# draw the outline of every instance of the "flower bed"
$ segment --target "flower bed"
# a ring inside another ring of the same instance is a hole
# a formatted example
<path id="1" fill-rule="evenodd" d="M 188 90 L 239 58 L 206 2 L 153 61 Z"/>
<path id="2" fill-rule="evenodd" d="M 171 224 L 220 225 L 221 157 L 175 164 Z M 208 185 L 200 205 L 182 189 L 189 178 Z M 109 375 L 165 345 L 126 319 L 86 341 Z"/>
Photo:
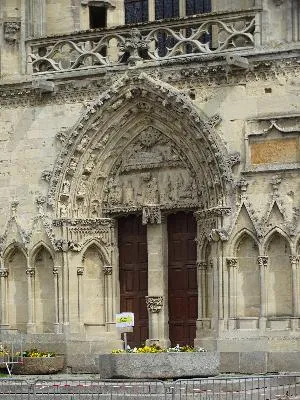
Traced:
<path id="1" fill-rule="evenodd" d="M 217 375 L 219 371 L 220 360 L 219 353 L 200 351 L 184 345 L 185 349 L 177 347 L 169 349 L 162 349 L 157 346 L 145 346 L 140 348 L 124 351 L 114 351 L 113 354 L 103 354 L 99 356 L 99 369 L 100 377 L 105 379 L 110 378 L 147 379 L 159 379 L 188 377 L 211 376 Z"/>
<path id="2" fill-rule="evenodd" d="M 64 366 L 64 356 L 59 356 L 52 352 L 41 352 L 36 349 L 33 349 L 29 351 L 24 351 L 22 354 L 22 361 L 17 364 L 13 367 L 13 373 L 19 375 L 24 374 L 24 375 L 47 374 L 52 374 L 58 372 L 62 370 Z"/>
<path id="3" fill-rule="evenodd" d="M 62 370 L 64 366 L 64 356 L 53 356 L 55 357 L 43 358 L 23 358 L 23 362 L 15 365 L 13 368 L 13 373 L 19 375 L 51 374 L 56 373 Z"/>

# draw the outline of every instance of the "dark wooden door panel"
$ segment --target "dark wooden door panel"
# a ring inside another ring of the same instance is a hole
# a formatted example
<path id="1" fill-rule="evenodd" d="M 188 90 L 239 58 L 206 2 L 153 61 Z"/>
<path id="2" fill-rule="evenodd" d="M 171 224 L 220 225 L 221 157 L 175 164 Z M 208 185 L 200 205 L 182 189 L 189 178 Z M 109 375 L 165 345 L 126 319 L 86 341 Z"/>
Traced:
<path id="1" fill-rule="evenodd" d="M 195 241 L 196 233 L 196 222 L 192 213 L 179 212 L 168 217 L 168 289 L 169 311 L 169 334 L 171 342 L 173 346 L 177 344 L 184 345 L 188 344 L 192 346 L 196 333 L 196 322 L 198 310 L 197 276 L 196 261 L 196 245 Z"/>
<path id="2" fill-rule="evenodd" d="M 128 344 L 132 347 L 141 345 L 148 337 L 148 315 L 145 298 L 147 296 L 148 284 L 147 247 L 147 235 L 146 226 L 143 226 L 140 218 L 136 216 L 127 216 L 119 219 L 118 224 L 119 265 L 120 293 L 120 312 L 133 312 L 135 316 L 135 325 L 133 333 L 128 334 Z"/>

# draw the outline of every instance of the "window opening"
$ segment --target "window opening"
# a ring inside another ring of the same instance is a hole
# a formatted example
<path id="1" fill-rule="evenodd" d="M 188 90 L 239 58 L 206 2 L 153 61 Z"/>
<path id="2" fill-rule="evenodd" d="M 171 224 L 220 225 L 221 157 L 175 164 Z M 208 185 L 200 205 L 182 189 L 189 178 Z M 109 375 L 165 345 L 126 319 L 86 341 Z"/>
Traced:
<path id="1" fill-rule="evenodd" d="M 92 6 L 89 7 L 90 25 L 90 29 L 103 28 L 107 27 L 107 11 L 106 7 Z"/>
<path id="2" fill-rule="evenodd" d="M 148 20 L 148 0 L 125 0 L 125 24 L 130 24 L 142 22 L 147 22 Z"/>
<path id="3" fill-rule="evenodd" d="M 161 19 L 172 18 L 179 17 L 179 0 L 155 0 L 155 18 L 156 20 Z"/>
<path id="4" fill-rule="evenodd" d="M 195 14 L 206 13 L 211 12 L 211 0 L 186 0 L 186 15 L 191 15 Z"/>

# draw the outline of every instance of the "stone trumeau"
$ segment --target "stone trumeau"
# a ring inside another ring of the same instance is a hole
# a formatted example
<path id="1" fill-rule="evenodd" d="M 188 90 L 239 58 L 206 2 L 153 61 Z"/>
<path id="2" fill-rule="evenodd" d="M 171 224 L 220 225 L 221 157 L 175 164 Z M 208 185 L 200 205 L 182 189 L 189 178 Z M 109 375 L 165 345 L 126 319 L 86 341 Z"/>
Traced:
<path id="1" fill-rule="evenodd" d="M 66 366 L 77 372 L 98 372 L 94 356 L 124 346 L 114 320 L 119 312 L 135 312 L 135 328 L 127 337 L 131 346 L 156 343 L 162 346 L 188 344 L 220 352 L 223 372 L 249 373 L 272 372 L 294 368 L 288 362 L 291 351 L 300 357 L 300 295 L 299 280 L 300 236 L 300 105 L 299 100 L 300 78 L 300 9 L 298 0 L 193 1 L 175 0 L 171 10 L 168 2 L 108 0 L 103 1 L 33 0 L 12 2 L 4 0 L 0 10 L 0 183 L 0 329 L 7 335 L 18 332 L 30 347 L 38 343 L 66 356 Z M 263 362 L 231 365 L 231 359 L 245 360 L 244 352 L 263 353 Z"/>

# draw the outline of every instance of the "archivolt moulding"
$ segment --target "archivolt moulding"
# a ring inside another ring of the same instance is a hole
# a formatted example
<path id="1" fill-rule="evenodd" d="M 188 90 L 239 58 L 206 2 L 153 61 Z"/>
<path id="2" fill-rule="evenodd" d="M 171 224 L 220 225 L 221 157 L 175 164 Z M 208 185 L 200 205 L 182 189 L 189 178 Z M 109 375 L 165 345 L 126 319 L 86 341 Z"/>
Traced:
<path id="1" fill-rule="evenodd" d="M 128 212 L 141 210 L 141 205 L 158 205 L 169 209 L 172 203 L 175 208 L 209 208 L 232 203 L 229 199 L 232 180 L 230 158 L 224 145 L 204 114 L 196 108 L 189 97 L 170 85 L 142 73 L 136 77 L 126 75 L 99 96 L 97 100 L 87 105 L 85 113 L 65 137 L 62 149 L 51 176 L 48 197 L 48 205 L 53 207 L 56 217 L 64 219 L 85 218 L 101 218 L 113 211 Z M 143 194 L 138 194 L 138 186 L 131 187 L 132 182 L 141 181 Z M 184 186 L 192 189 L 178 196 L 178 190 Z M 165 172 L 172 169 L 176 181 Z M 168 187 L 167 193 L 161 193 L 160 187 Z M 123 184 L 127 191 L 121 193 L 120 188 Z"/>

